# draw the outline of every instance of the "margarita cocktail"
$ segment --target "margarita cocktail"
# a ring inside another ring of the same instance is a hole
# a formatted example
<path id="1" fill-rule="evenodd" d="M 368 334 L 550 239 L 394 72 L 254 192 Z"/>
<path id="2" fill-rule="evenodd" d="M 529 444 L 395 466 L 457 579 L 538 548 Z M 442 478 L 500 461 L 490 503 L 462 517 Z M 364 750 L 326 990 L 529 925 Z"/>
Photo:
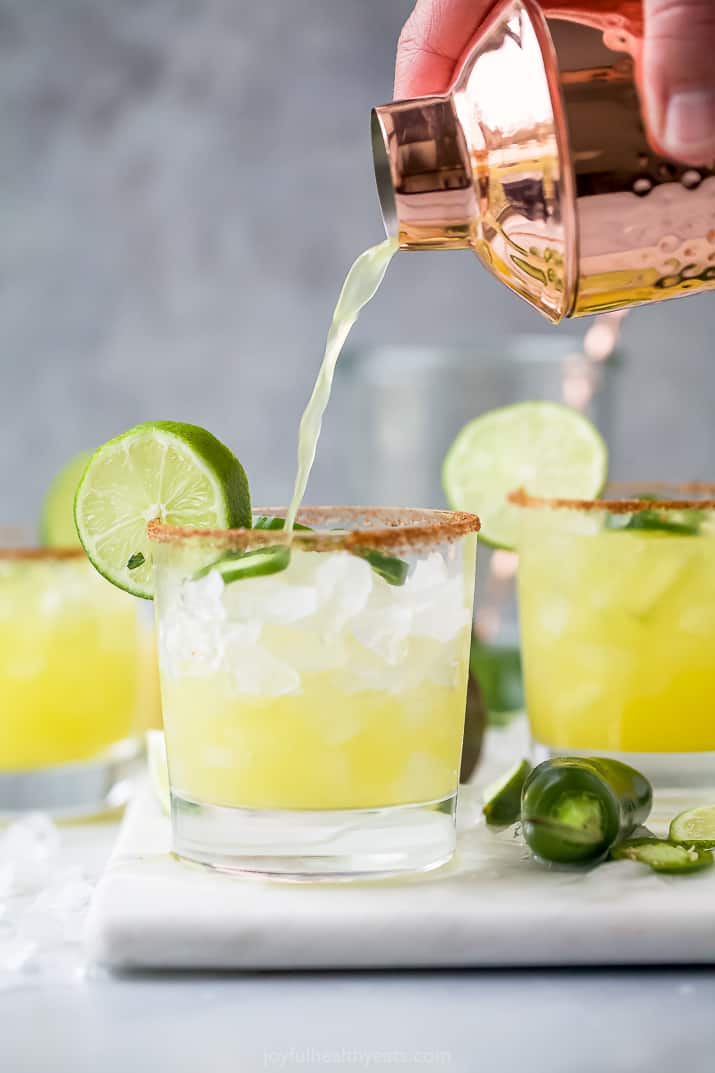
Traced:
<path id="1" fill-rule="evenodd" d="M 464 723 L 478 520 L 472 516 L 435 511 L 396 511 L 316 508 L 300 511 L 299 520 L 312 528 L 291 534 L 257 528 L 224 533 L 151 524 L 164 718 L 171 790 L 175 850 L 179 855 L 219 866 L 281 874 L 356 874 L 429 868 L 448 860 L 454 849 L 454 816 Z"/>
<path id="2" fill-rule="evenodd" d="M 519 545 L 519 596 L 527 709 L 533 741 L 549 753 L 606 753 L 630 759 L 662 785 L 715 781 L 715 504 L 715 488 L 692 486 L 670 488 L 662 485 L 652 489 L 639 487 L 618 489 L 619 499 L 598 501 L 542 499 L 521 494 L 511 498 L 523 508 Z"/>
<path id="3" fill-rule="evenodd" d="M 129 597 L 101 582 L 80 548 L 0 549 L 0 685 L 3 715 L 0 721 L 0 812 L 28 809 L 44 809 L 67 814 L 86 812 L 121 802 L 121 784 L 138 750 L 134 735 L 138 701 L 138 635 L 136 609 Z"/>
<path id="4" fill-rule="evenodd" d="M 430 510 L 301 509 L 337 362 L 351 326 L 378 288 L 398 245 L 392 238 L 361 253 L 349 271 L 338 298 L 313 392 L 301 418 L 293 493 L 287 510 L 254 516 L 246 472 L 228 447 L 202 427 L 169 421 L 146 422 L 105 443 L 91 457 L 75 494 L 74 514 L 80 541 L 95 567 L 116 586 L 156 602 L 163 715 L 171 801 L 173 848 L 179 856 L 221 868 L 297 877 L 369 875 L 433 868 L 451 858 L 455 843 L 454 817 L 464 728 L 478 517 Z"/>

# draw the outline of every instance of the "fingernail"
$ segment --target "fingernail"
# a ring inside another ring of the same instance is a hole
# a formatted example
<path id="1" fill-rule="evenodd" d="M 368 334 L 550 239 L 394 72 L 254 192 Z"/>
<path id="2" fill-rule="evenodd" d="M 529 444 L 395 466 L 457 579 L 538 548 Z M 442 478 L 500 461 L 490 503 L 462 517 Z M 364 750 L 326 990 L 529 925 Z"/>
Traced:
<path id="1" fill-rule="evenodd" d="M 704 163 L 715 157 L 715 90 L 705 89 L 678 92 L 671 97 L 667 105 L 665 127 L 663 135 L 664 148 L 675 156 L 685 154 L 692 159 L 693 153 L 702 155 L 699 159 L 699 163 Z"/>

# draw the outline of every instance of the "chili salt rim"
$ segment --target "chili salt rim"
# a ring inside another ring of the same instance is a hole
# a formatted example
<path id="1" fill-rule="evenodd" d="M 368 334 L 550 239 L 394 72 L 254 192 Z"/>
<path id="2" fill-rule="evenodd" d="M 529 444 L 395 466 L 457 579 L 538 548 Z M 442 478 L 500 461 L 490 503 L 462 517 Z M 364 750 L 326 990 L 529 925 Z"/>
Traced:
<path id="1" fill-rule="evenodd" d="M 294 531 L 288 534 L 281 530 L 233 529 L 216 529 L 174 526 L 163 523 L 156 519 L 147 524 L 147 534 L 150 540 L 159 543 L 182 543 L 205 542 L 238 549 L 286 544 L 309 550 L 325 551 L 367 548 L 374 549 L 404 550 L 453 542 L 480 529 L 480 520 L 475 514 L 416 508 L 369 508 L 332 506 L 328 507 L 306 507 L 299 511 L 297 521 L 307 525 L 324 523 L 332 517 L 336 520 L 359 522 L 376 521 L 383 523 L 381 528 L 352 529 L 345 532 L 333 532 L 325 529 L 308 532 Z M 253 508 L 254 516 L 285 517 L 286 508 Z"/>
<path id="2" fill-rule="evenodd" d="M 54 548 L 32 547 L 24 548 L 20 547 L 4 548 L 0 545 L 0 561 L 61 561 L 78 560 L 86 557 L 83 548 L 60 547 Z"/>
<path id="3" fill-rule="evenodd" d="M 621 498 L 575 499 L 529 495 L 523 487 L 508 493 L 507 499 L 513 505 L 528 509 L 567 509 L 585 512 L 604 511 L 613 514 L 632 514 L 650 510 L 667 511 L 698 510 L 715 510 L 715 483 L 709 482 L 618 482 L 607 486 L 607 490 L 623 490 L 624 494 Z M 684 498 L 651 500 L 633 497 L 638 492 L 681 493 Z M 702 498 L 685 498 L 699 496 Z"/>

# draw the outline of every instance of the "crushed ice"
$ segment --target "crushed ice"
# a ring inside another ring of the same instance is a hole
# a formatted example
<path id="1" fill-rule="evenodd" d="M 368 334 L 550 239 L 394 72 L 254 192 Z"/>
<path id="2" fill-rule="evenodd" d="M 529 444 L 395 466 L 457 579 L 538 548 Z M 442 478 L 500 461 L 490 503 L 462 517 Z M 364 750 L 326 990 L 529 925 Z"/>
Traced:
<path id="1" fill-rule="evenodd" d="M 211 621 L 223 621 L 226 617 L 223 599 L 224 585 L 223 579 L 217 571 L 211 570 L 205 577 L 198 579 L 185 581 L 181 587 L 180 594 L 180 607 L 189 615 L 202 622 Z"/>
<path id="2" fill-rule="evenodd" d="M 377 574 L 365 560 L 345 552 L 324 556 L 294 551 L 288 571 L 277 575 L 242 579 L 240 583 L 226 585 L 216 570 L 197 580 L 185 579 L 177 588 L 160 625 L 160 648 L 163 667 L 172 677 L 209 675 L 221 670 L 231 675 L 237 692 L 276 695 L 299 691 L 301 672 L 350 665 L 355 687 L 389 689 L 406 688 L 426 680 L 452 683 L 459 653 L 448 654 L 443 646 L 452 642 L 461 646 L 461 636 L 471 625 L 471 608 L 466 597 L 461 567 L 453 572 L 438 551 L 416 562 L 404 586 L 393 586 Z M 413 659 L 410 645 L 424 641 L 440 643 L 433 659 L 420 650 L 420 659 Z"/>
<path id="3" fill-rule="evenodd" d="M 93 882 L 78 868 L 62 864 L 60 832 L 45 814 L 32 813 L 17 820 L 0 832 L 0 991 L 29 985 L 48 978 L 79 979 L 83 976 L 83 956 L 82 939 L 86 915 L 93 890 Z"/>
<path id="4" fill-rule="evenodd" d="M 373 571 L 367 562 L 352 555 L 328 555 L 315 571 L 315 581 L 320 607 L 325 610 L 324 632 L 337 632 L 364 610 L 368 602 L 373 586 Z"/>

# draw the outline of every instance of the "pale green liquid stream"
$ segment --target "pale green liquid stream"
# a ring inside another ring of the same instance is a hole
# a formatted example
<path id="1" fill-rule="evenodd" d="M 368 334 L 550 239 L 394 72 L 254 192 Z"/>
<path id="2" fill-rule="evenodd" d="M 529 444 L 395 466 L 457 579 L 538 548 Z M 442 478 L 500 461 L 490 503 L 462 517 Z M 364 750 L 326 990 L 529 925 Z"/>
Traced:
<path id="1" fill-rule="evenodd" d="M 310 398 L 302 416 L 299 430 L 297 471 L 293 493 L 286 519 L 286 529 L 292 530 L 298 510 L 303 499 L 315 456 L 324 413 L 329 400 L 336 365 L 345 342 L 362 309 L 377 292 L 388 266 L 398 247 L 397 239 L 390 238 L 360 254 L 348 272 L 335 309 L 326 342 L 322 363 Z"/>

